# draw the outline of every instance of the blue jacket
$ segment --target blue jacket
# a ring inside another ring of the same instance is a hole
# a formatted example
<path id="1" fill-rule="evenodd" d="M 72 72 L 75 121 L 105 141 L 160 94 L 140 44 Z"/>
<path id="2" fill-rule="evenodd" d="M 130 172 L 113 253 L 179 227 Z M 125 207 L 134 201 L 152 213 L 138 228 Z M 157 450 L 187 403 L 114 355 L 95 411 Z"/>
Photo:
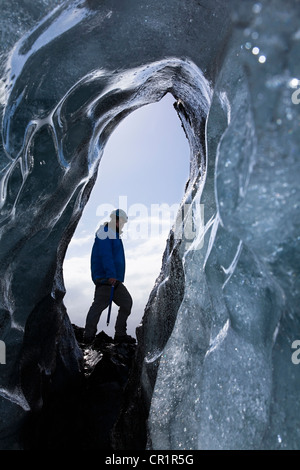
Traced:
<path id="1" fill-rule="evenodd" d="M 91 256 L 91 270 L 92 278 L 94 282 L 98 279 L 110 278 L 114 278 L 122 282 L 124 281 L 125 273 L 125 259 L 123 243 L 118 233 L 106 224 L 100 227 L 96 234 Z"/>

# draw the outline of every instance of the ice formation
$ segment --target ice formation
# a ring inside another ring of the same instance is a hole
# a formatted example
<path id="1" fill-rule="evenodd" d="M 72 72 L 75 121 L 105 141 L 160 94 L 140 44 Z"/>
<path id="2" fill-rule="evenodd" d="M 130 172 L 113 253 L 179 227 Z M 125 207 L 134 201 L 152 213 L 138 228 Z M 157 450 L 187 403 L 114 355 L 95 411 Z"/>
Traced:
<path id="1" fill-rule="evenodd" d="M 189 203 L 194 216 L 200 203 L 204 205 L 204 228 L 192 243 L 170 237 L 164 254 L 162 270 L 151 295 L 138 333 L 139 351 L 128 406 L 115 431 L 116 446 L 131 448 L 138 440 L 132 425 L 126 437 L 119 430 L 129 428 L 128 420 L 145 419 L 145 446 L 154 449 L 300 449 L 300 370 L 292 360 L 292 343 L 299 338 L 299 153 L 300 23 L 298 1 L 176 0 L 167 0 L 35 1 L 22 17 L 23 3 L 17 0 L 4 4 L 2 24 L 1 87 L 2 126 L 1 169 L 1 337 L 6 347 L 6 363 L 0 366 L 1 448 L 18 448 L 20 429 L 29 409 L 42 407 L 42 384 L 47 378 L 60 384 L 79 370 L 81 358 L 63 303 L 64 289 L 62 267 L 64 255 L 93 185 L 105 143 L 121 119 L 139 107 L 158 100 L 171 91 L 191 148 L 191 173 L 182 204 Z M 20 39 L 16 36 L 16 20 L 21 34 L 34 27 Z"/>

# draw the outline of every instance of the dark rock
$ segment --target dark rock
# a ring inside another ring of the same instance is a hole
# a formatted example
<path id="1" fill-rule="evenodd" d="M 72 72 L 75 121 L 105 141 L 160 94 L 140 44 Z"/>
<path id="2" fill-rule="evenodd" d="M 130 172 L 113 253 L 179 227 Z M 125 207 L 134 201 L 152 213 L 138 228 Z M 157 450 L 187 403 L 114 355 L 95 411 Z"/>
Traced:
<path id="1" fill-rule="evenodd" d="M 51 382 L 43 384 L 43 404 L 41 409 L 31 412 L 23 431 L 24 450 L 39 450 L 50 449 L 65 450 L 69 449 L 82 450 L 112 450 L 111 439 L 111 432 L 119 414 L 124 390 L 134 361 L 136 346 L 131 344 L 114 344 L 113 340 L 103 332 L 99 333 L 92 344 L 88 346 L 83 343 L 83 329 L 72 324 L 78 344 L 82 351 L 83 357 L 83 368 L 81 374 L 64 385 L 61 389 L 53 388 Z"/>

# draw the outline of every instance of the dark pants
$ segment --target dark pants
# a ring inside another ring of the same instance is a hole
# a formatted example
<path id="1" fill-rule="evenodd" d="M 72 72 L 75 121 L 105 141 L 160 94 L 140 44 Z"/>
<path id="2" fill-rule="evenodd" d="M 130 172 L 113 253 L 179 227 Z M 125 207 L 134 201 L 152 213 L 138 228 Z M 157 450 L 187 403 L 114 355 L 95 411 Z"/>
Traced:
<path id="1" fill-rule="evenodd" d="M 92 304 L 87 315 L 84 335 L 86 341 L 94 340 L 97 330 L 97 325 L 99 321 L 101 313 L 108 307 L 110 298 L 111 286 L 102 284 L 96 285 L 93 303 Z M 119 336 L 125 335 L 127 330 L 127 319 L 131 312 L 132 304 L 132 298 L 125 286 L 120 282 L 114 289 L 113 302 L 120 307 L 119 308 L 115 326 L 115 334 Z"/>

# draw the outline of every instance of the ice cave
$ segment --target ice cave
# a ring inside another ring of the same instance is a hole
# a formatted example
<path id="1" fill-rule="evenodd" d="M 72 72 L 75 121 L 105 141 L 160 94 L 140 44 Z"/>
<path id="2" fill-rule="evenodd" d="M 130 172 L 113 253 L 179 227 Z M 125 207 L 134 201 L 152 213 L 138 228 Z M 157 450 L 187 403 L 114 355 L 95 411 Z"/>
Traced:
<path id="1" fill-rule="evenodd" d="M 171 0 L 39 0 L 35 1 L 5 0 L 1 7 L 0 103 L 1 107 L 1 278 L 0 338 L 6 356 L 0 360 L 0 450 L 24 450 L 24 429 L 30 415 L 41 413 L 46 405 L 45 390 L 73 390 L 82 366 L 82 354 L 64 304 L 65 290 L 62 267 L 65 253 L 92 190 L 106 142 L 119 123 L 132 112 L 171 93 L 190 148 L 190 176 L 179 212 L 188 204 L 189 211 L 175 221 L 162 258 L 162 266 L 137 329 L 137 344 L 132 369 L 123 393 L 121 410 L 115 418 L 109 448 L 163 450 L 300 450 L 300 365 L 295 354 L 300 338 L 299 295 L 299 256 L 300 32 L 300 12 L 297 0 Z M 181 235 L 190 219 L 198 229 L 193 239 Z M 48 428 L 56 426 L 48 412 Z"/>

